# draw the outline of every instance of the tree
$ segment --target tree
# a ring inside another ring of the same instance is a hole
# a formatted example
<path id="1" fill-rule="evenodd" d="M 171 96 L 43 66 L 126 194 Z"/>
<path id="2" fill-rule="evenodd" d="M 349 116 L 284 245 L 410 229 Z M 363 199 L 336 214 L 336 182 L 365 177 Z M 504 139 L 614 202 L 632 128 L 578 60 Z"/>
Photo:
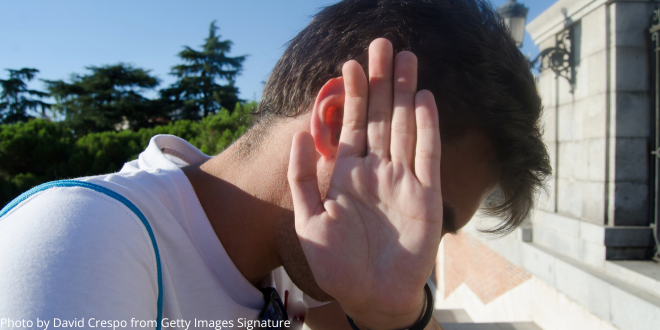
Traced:
<path id="1" fill-rule="evenodd" d="M 230 57 L 226 55 L 230 50 L 232 44 L 230 40 L 220 40 L 220 35 L 215 34 L 218 29 L 213 21 L 210 26 L 209 33 L 202 50 L 198 51 L 187 46 L 177 55 L 183 60 L 185 64 L 174 66 L 171 73 L 180 79 L 170 87 L 161 91 L 161 98 L 169 103 L 176 119 L 198 119 L 215 113 L 221 108 L 226 108 L 231 111 L 239 100 L 238 95 L 238 90 L 234 85 L 234 79 L 240 73 L 245 56 Z M 217 82 L 224 80 L 227 84 L 221 85 Z"/>
<path id="2" fill-rule="evenodd" d="M 144 127 L 151 127 L 169 121 L 169 116 L 159 100 L 150 100 L 142 94 L 148 90 L 153 89 L 160 83 L 158 79 L 149 75 L 149 71 L 133 67 L 127 64 L 121 64 L 97 67 L 93 66 L 87 68 L 92 73 L 81 76 L 73 73 L 70 84 L 63 81 L 46 81 L 49 90 L 56 100 L 55 109 L 65 115 L 65 120 L 75 131 L 78 136 L 91 132 L 98 132 L 112 130 L 120 130 L 128 128 L 134 130 Z"/>
<path id="3" fill-rule="evenodd" d="M 24 191 L 44 182 L 66 177 L 72 174 L 67 173 L 65 164 L 68 158 L 74 142 L 71 130 L 56 122 L 52 122 L 45 120 L 37 119 L 20 123 L 0 125 L 0 207 Z"/>
<path id="4" fill-rule="evenodd" d="M 125 162 L 136 158 L 146 147 L 153 136 L 159 134 L 170 134 L 178 136 L 188 141 L 206 154 L 214 155 L 222 151 L 243 134 L 250 127 L 252 111 L 258 106 L 254 101 L 241 104 L 237 104 L 233 112 L 224 109 L 199 121 L 187 120 L 172 121 L 167 124 L 138 130 L 111 131 L 90 133 L 83 136 L 76 136 L 65 123 L 42 120 L 31 120 L 27 122 L 9 125 L 0 125 L 0 208 L 23 192 L 39 184 L 52 180 L 95 175 L 119 171 Z"/>
<path id="5" fill-rule="evenodd" d="M 26 81 L 31 81 L 39 70 L 31 68 L 23 68 L 19 70 L 6 69 L 9 71 L 9 79 L 5 80 L 0 79 L 0 86 L 2 86 L 2 93 L 0 93 L 0 123 L 14 123 L 26 121 L 33 116 L 27 115 L 27 110 L 31 109 L 36 111 L 40 107 L 42 116 L 46 116 L 45 111 L 50 108 L 51 104 L 39 100 L 50 95 L 40 91 L 27 89 Z"/>

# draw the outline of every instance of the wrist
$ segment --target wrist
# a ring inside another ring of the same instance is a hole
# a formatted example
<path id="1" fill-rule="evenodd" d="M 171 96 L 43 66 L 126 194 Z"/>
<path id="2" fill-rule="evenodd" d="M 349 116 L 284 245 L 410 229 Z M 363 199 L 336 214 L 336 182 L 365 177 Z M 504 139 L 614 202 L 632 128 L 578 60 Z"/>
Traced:
<path id="1" fill-rule="evenodd" d="M 396 317 L 376 317 L 372 318 L 366 317 L 358 317 L 354 319 L 347 315 L 348 320 L 353 329 L 366 330 L 395 330 L 410 329 L 420 322 L 423 317 L 426 306 L 425 296 L 423 304 L 417 308 L 418 312 L 410 313 L 409 315 Z M 412 318 L 410 315 L 418 315 Z"/>
<path id="2" fill-rule="evenodd" d="M 432 317 L 433 309 L 433 295 L 427 283 L 424 288 L 421 304 L 415 311 L 404 316 L 392 318 L 393 317 L 384 317 L 373 318 L 365 317 L 357 318 L 354 321 L 347 313 L 347 318 L 352 328 L 356 330 L 389 330 L 412 329 L 418 330 L 424 329 Z M 371 319 L 371 322 L 367 321 Z"/>

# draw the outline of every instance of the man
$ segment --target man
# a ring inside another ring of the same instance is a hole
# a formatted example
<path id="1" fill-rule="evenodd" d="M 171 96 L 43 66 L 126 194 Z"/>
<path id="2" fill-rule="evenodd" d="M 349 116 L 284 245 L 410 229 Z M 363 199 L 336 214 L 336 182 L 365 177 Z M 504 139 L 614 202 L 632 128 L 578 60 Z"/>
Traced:
<path id="1" fill-rule="evenodd" d="M 230 148 L 210 159 L 177 137 L 156 136 L 138 160 L 126 164 L 120 173 L 81 180 L 95 186 L 56 187 L 34 191 L 0 216 L 0 315 L 9 321 L 38 320 L 100 327 L 98 321 L 119 322 L 119 327 L 140 328 L 162 315 L 159 326 L 189 328 L 252 327 L 247 321 L 255 319 L 265 302 L 258 288 L 272 286 L 279 292 L 290 318 L 303 319 L 311 329 L 350 329 L 346 315 L 361 329 L 404 329 L 418 325 L 428 306 L 424 285 L 432 270 L 441 236 L 458 231 L 470 220 L 488 194 L 497 186 L 504 198 L 489 210 L 505 219 L 492 233 L 508 233 L 523 221 L 533 204 L 533 194 L 551 170 L 538 127 L 541 105 L 527 63 L 489 5 L 479 0 L 376 1 L 372 0 L 347 0 L 323 9 L 290 44 L 266 84 L 253 127 Z M 145 220 L 121 198 L 126 197 L 144 216 Z M 425 328 L 439 329 L 433 320 Z"/>

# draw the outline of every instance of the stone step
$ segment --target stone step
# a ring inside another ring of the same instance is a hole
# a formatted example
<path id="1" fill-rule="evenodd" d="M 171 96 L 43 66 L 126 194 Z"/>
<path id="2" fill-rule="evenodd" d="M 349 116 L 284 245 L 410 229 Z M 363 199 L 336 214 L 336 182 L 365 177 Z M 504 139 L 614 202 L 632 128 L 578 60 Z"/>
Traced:
<path id="1" fill-rule="evenodd" d="M 660 298 L 660 263 L 652 260 L 647 261 L 605 261 L 605 273 L 619 280 L 621 280 L 648 293 L 652 294 L 659 298 Z"/>
<path id="2" fill-rule="evenodd" d="M 444 330 L 543 330 L 532 322 L 516 322 L 508 323 L 504 322 L 492 323 L 475 323 L 469 315 L 464 309 L 436 309 L 433 314 L 433 317 L 439 322 L 440 322 Z"/>
<path id="3" fill-rule="evenodd" d="M 473 323 L 472 319 L 467 312 L 463 309 L 436 309 L 433 314 L 433 316 L 438 322 L 445 323 Z"/>
<path id="4" fill-rule="evenodd" d="M 512 323 L 441 323 L 442 328 L 445 330 L 543 330 L 533 322 L 514 322 Z"/>

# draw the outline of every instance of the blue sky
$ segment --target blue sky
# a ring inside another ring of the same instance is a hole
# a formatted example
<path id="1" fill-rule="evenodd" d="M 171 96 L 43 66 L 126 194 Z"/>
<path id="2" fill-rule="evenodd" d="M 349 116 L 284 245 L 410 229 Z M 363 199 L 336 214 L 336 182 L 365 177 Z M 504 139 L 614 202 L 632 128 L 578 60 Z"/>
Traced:
<path id="1" fill-rule="evenodd" d="M 86 66 L 98 66 L 122 62 L 146 69 L 162 80 L 160 87 L 168 86 L 175 78 L 169 75 L 170 67 L 180 63 L 176 55 L 185 44 L 197 49 L 207 35 L 210 22 L 216 20 L 222 38 L 232 40 L 233 46 L 230 55 L 248 55 L 242 74 L 236 81 L 242 99 L 259 99 L 263 83 L 284 49 L 284 44 L 299 32 L 321 7 L 334 3 L 337 0 L 289 0 L 285 1 L 247 0 L 128 1 L 124 0 L 103 1 L 75 0 L 33 0 L 29 1 L 1 1 L 0 6 L 0 77 L 6 80 L 7 74 L 3 69 L 36 68 L 40 70 L 37 78 L 54 80 L 67 79 L 71 73 L 85 73 Z M 552 5 L 556 0 L 518 0 L 530 8 L 528 22 Z M 534 57 L 539 51 L 527 34 L 522 51 Z M 508 0 L 492 0 L 494 6 L 500 6 Z M 30 87 L 43 89 L 42 82 L 34 82 Z"/>

